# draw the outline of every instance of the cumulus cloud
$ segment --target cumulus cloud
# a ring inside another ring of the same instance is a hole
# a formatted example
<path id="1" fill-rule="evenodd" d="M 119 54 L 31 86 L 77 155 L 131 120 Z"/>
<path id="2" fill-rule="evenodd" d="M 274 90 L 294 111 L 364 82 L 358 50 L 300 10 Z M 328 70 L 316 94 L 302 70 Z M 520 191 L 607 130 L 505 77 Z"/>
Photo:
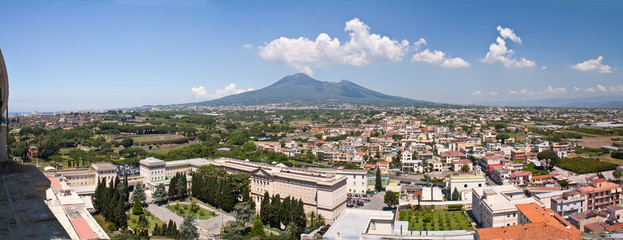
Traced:
<path id="1" fill-rule="evenodd" d="M 509 28 L 502 28 L 501 26 L 497 26 L 497 30 L 498 30 L 500 34 L 503 38 L 512 40 L 514 42 L 518 43 L 522 43 L 521 38 L 520 38 L 515 34 L 513 29 Z"/>
<path id="2" fill-rule="evenodd" d="M 518 93 L 518 92 L 513 90 L 509 90 L 509 94 L 512 95 L 517 95 Z"/>
<path id="3" fill-rule="evenodd" d="M 470 63 L 467 62 L 461 58 L 446 58 L 446 54 L 444 52 L 437 50 L 430 51 L 429 49 L 425 49 L 425 50 L 417 53 L 412 57 L 412 61 L 432 63 L 433 64 L 439 64 L 443 67 L 457 68 L 460 67 L 469 67 Z"/>
<path id="4" fill-rule="evenodd" d="M 623 92 L 623 85 L 613 86 L 607 87 L 600 84 L 595 85 L 597 86 L 585 88 L 574 87 L 573 89 L 575 92 L 579 92 L 580 91 L 590 93 L 601 92 L 605 93 L 612 92 Z"/>
<path id="5" fill-rule="evenodd" d="M 253 47 L 253 45 L 249 44 L 244 44 L 242 47 L 242 48 L 249 49 Z"/>
<path id="6" fill-rule="evenodd" d="M 598 70 L 599 73 L 611 73 L 613 72 L 611 66 L 602 64 L 603 56 L 600 56 L 596 59 L 590 59 L 581 63 L 572 66 L 574 69 L 582 71 L 587 71 Z"/>
<path id="7" fill-rule="evenodd" d="M 421 44 L 422 45 L 426 45 L 427 43 L 425 39 L 424 38 L 420 38 L 418 41 L 414 42 L 415 51 L 416 50 L 418 50 Z"/>
<path id="8" fill-rule="evenodd" d="M 480 92 L 482 91 L 477 90 L 471 94 L 473 95 L 471 96 L 482 96 L 484 95 Z"/>
<path id="9" fill-rule="evenodd" d="M 515 67 L 519 68 L 526 67 L 533 67 L 537 65 L 534 61 L 523 58 L 515 58 L 513 50 L 507 48 L 505 39 L 509 39 L 514 42 L 521 43 L 521 39 L 514 33 L 513 29 L 507 28 L 503 28 L 499 25 L 497 28 L 500 34 L 500 36 L 496 38 L 496 42 L 491 44 L 483 62 L 493 64 L 498 63 L 502 63 L 506 67 Z"/>
<path id="10" fill-rule="evenodd" d="M 227 96 L 235 94 L 237 94 L 249 91 L 253 91 L 255 89 L 250 88 L 246 90 L 237 88 L 236 84 L 232 83 L 229 84 L 229 85 L 222 89 L 217 89 L 215 93 L 211 94 L 207 92 L 207 91 L 203 86 L 195 87 L 191 88 L 191 92 L 193 96 L 197 99 L 208 99 L 208 100 L 221 98 Z"/>
<path id="11" fill-rule="evenodd" d="M 314 41 L 304 37 L 294 38 L 281 37 L 259 47 L 260 51 L 260 57 L 268 61 L 284 64 L 304 72 L 308 74 L 312 74 L 312 67 L 320 67 L 328 65 L 343 64 L 347 64 L 355 66 L 359 66 L 367 64 L 374 60 L 380 60 L 390 62 L 401 61 L 404 56 L 409 50 L 409 42 L 406 40 L 399 41 L 370 32 L 370 28 L 364 23 L 357 18 L 355 18 L 346 22 L 345 31 L 349 33 L 350 40 L 343 44 L 336 38 L 331 38 L 327 33 L 320 33 Z M 425 40 L 421 39 L 416 44 L 425 44 Z"/>
<path id="12" fill-rule="evenodd" d="M 489 95 L 493 96 L 497 96 L 500 94 L 497 92 L 493 91 L 489 93 Z"/>

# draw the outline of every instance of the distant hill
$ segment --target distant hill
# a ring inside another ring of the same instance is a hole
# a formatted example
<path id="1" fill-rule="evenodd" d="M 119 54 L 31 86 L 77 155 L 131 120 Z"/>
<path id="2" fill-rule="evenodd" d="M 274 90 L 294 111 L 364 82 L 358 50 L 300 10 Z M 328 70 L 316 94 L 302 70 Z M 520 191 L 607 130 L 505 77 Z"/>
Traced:
<path id="1" fill-rule="evenodd" d="M 422 106 L 435 105 L 435 103 L 388 95 L 375 91 L 366 88 L 346 80 L 338 82 L 325 82 L 314 79 L 307 75 L 302 73 L 291 75 L 285 77 L 271 85 L 261 89 L 228 96 L 213 100 L 197 103 L 201 105 L 257 105 L 281 103 L 286 103 L 294 105 L 308 105 L 331 104 L 347 103 L 361 105 L 409 105 Z"/>
<path id="2" fill-rule="evenodd" d="M 582 107 L 591 108 L 623 108 L 623 96 L 596 96 L 598 97 L 575 98 L 557 98 L 536 100 L 516 101 L 501 102 L 489 103 L 482 103 L 480 104 L 487 105 L 514 106 L 528 106 L 551 107 L 565 107 L 584 108 Z"/>

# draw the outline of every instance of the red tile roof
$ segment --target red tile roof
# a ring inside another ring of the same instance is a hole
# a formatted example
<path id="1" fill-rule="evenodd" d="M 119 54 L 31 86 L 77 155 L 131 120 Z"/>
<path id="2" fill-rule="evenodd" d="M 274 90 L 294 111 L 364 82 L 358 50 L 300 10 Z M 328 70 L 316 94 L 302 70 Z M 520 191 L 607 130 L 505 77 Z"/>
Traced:
<path id="1" fill-rule="evenodd" d="M 70 220 L 72 225 L 73 225 L 81 240 L 82 239 L 89 239 L 98 238 L 98 235 L 97 235 L 83 218 L 78 218 L 80 219 L 74 219 Z"/>

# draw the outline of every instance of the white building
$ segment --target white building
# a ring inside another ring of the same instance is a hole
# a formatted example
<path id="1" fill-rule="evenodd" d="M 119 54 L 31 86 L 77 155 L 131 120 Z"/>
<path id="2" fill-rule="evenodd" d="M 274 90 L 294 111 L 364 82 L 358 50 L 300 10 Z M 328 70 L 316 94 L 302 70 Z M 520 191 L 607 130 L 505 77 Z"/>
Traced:
<path id="1" fill-rule="evenodd" d="M 310 168 L 308 169 L 320 172 L 336 174 L 336 175 L 343 176 L 347 178 L 347 182 L 346 187 L 348 193 L 365 194 L 368 188 L 368 176 L 366 170 L 348 169 L 343 169 L 321 168 Z"/>
<path id="2" fill-rule="evenodd" d="M 90 168 L 95 172 L 96 178 L 98 182 L 106 181 L 107 183 L 117 177 L 117 168 L 114 164 L 107 162 L 99 162 L 95 163 L 92 163 Z"/>
<path id="3" fill-rule="evenodd" d="M 139 161 L 140 167 L 140 175 L 145 177 L 145 181 L 152 182 L 166 179 L 165 161 L 151 157 L 147 158 Z"/>
<path id="4" fill-rule="evenodd" d="M 478 222 L 481 223 L 483 228 L 484 228 L 518 225 L 518 220 L 517 216 L 518 212 L 516 205 L 517 204 L 535 203 L 542 207 L 545 205 L 532 197 L 526 197 L 521 189 L 513 185 L 504 185 L 500 186 L 496 186 L 476 188 L 472 189 L 472 212 Z"/>
<path id="5" fill-rule="evenodd" d="M 562 197 L 556 198 L 551 198 L 551 209 L 557 213 L 561 216 L 566 219 L 570 217 L 571 215 L 587 211 L 586 199 L 585 195 L 581 192 L 577 191 L 570 191 L 562 193 Z"/>
<path id="6" fill-rule="evenodd" d="M 482 175 L 451 175 L 446 178 L 446 196 L 451 197 L 455 188 L 460 193 L 461 199 L 458 200 L 472 200 L 472 189 L 475 188 L 482 187 L 486 186 L 486 178 Z"/>

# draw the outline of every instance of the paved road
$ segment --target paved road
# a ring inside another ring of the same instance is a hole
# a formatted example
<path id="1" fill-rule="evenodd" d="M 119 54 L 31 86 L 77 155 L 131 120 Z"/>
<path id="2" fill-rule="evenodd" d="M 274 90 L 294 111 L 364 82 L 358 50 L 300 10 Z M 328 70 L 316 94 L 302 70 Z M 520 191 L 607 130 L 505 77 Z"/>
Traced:
<path id="1" fill-rule="evenodd" d="M 361 207 L 362 209 L 375 210 L 383 210 L 383 209 L 386 205 L 385 206 L 384 199 L 385 193 L 384 191 L 374 195 L 371 199 L 370 197 L 370 202 L 366 203 L 365 203 L 363 207 Z"/>
<path id="2" fill-rule="evenodd" d="M 195 220 L 198 227 L 201 239 L 211 239 L 212 236 L 220 233 L 221 228 L 230 221 L 235 221 L 234 217 L 231 215 L 215 209 L 201 203 L 198 203 L 199 206 L 203 208 L 213 212 L 217 214 L 217 216 L 206 220 Z M 171 211 L 166 208 L 166 205 L 159 206 L 155 204 L 149 204 L 147 208 L 152 213 L 157 217 L 163 221 L 167 223 L 172 220 L 176 223 L 179 228 L 183 222 L 183 218 Z M 186 202 L 179 202 L 182 203 L 191 204 Z"/>

